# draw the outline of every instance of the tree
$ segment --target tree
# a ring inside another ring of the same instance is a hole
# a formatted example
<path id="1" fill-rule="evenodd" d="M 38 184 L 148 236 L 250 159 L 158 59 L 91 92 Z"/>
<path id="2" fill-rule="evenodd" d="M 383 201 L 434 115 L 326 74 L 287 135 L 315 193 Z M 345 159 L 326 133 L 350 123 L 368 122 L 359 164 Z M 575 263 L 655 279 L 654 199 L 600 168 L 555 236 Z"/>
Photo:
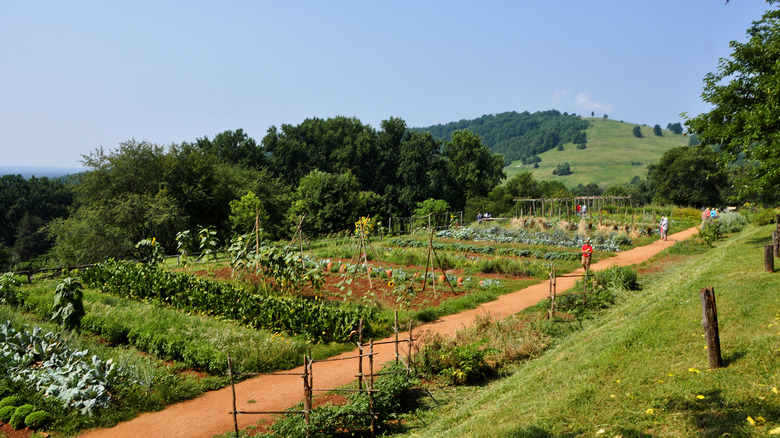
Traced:
<path id="1" fill-rule="evenodd" d="M 710 147 L 704 146 L 692 147 L 682 146 L 668 150 L 663 154 L 657 166 L 653 166 L 649 171 L 648 178 L 656 189 L 654 201 L 661 203 L 668 203 L 698 207 L 719 205 L 721 201 L 721 192 L 726 184 L 726 174 L 718 164 L 716 154 Z"/>
<path id="2" fill-rule="evenodd" d="M 699 115 L 684 122 L 692 133 L 696 133 L 704 145 L 719 145 L 718 159 L 722 163 L 734 163 L 741 159 L 756 163 L 734 184 L 738 197 L 756 196 L 768 203 L 776 202 L 780 197 L 780 130 L 777 125 L 780 118 L 780 70 L 778 42 L 780 38 L 780 10 L 774 9 L 767 12 L 747 30 L 749 40 L 743 43 L 734 41 L 730 43 L 733 51 L 729 57 L 720 59 L 716 72 L 705 75 L 702 99 L 714 107 L 711 111 Z"/>
<path id="3" fill-rule="evenodd" d="M 301 180 L 295 195 L 296 200 L 291 208 L 291 213 L 296 216 L 306 215 L 302 226 L 304 231 L 315 236 L 330 233 L 351 229 L 354 223 L 356 212 L 360 211 L 359 183 L 352 174 L 331 174 L 317 170 L 313 170 Z"/>
<path id="4" fill-rule="evenodd" d="M 265 162 L 265 157 L 261 148 L 256 144 L 255 140 L 248 136 L 241 128 L 235 131 L 225 131 L 215 136 L 214 140 L 210 140 L 206 137 L 197 140 L 195 144 L 196 146 L 207 153 L 215 156 L 229 164 L 235 164 L 258 169 L 264 166 Z"/>
<path id="5" fill-rule="evenodd" d="M 662 136 L 663 135 L 661 126 L 658 124 L 656 124 L 653 129 L 654 135 L 658 136 Z"/>
<path id="6" fill-rule="evenodd" d="M 417 203 L 435 196 L 437 191 L 441 192 L 443 182 L 435 171 L 436 167 L 441 168 L 445 166 L 444 159 L 440 154 L 441 142 L 435 140 L 430 132 L 411 131 L 406 133 L 399 147 L 398 153 L 393 159 L 397 163 L 396 174 L 396 185 L 392 188 L 402 214 L 409 215 L 414 209 Z"/>
<path id="7" fill-rule="evenodd" d="M 445 143 L 443 154 L 447 160 L 447 170 L 450 181 L 447 186 L 446 199 L 456 211 L 464 208 L 467 197 L 486 196 L 492 188 L 500 182 L 505 176 L 503 171 L 504 163 L 503 156 L 491 153 L 476 134 L 467 130 L 453 132 L 451 141 Z"/>
<path id="8" fill-rule="evenodd" d="M 676 123 L 671 123 L 667 124 L 667 129 L 675 134 L 679 135 L 683 133 L 683 129 L 681 124 L 678 122 Z"/>
<path id="9" fill-rule="evenodd" d="M 643 137 L 640 126 L 639 125 L 635 125 L 633 129 L 633 135 L 638 138 L 642 138 Z"/>
<path id="10" fill-rule="evenodd" d="M 572 174 L 572 171 L 570 170 L 570 166 L 568 162 L 563 162 L 565 163 L 559 163 L 553 171 L 553 175 L 563 176 Z"/>

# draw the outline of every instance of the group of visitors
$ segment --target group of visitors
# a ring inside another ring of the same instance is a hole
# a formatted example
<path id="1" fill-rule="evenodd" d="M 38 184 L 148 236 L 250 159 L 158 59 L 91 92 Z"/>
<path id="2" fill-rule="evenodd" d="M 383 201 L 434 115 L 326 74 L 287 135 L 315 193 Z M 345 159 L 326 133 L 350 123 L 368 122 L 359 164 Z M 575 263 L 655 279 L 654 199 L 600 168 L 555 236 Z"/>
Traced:
<path id="1" fill-rule="evenodd" d="M 477 215 L 477 220 L 478 224 L 482 224 L 484 222 L 482 221 L 486 221 L 490 220 L 491 217 L 489 212 L 485 212 L 484 215 L 480 212 L 478 212 Z"/>
<path id="2" fill-rule="evenodd" d="M 701 218 L 703 223 L 707 221 L 708 220 L 717 219 L 719 218 L 719 214 L 717 209 L 715 208 L 709 209 L 705 207 L 702 211 L 702 213 Z"/>
<path id="3" fill-rule="evenodd" d="M 575 208 L 575 211 L 577 215 L 586 215 L 587 213 L 587 205 L 583 204 L 581 205 L 577 204 Z"/>

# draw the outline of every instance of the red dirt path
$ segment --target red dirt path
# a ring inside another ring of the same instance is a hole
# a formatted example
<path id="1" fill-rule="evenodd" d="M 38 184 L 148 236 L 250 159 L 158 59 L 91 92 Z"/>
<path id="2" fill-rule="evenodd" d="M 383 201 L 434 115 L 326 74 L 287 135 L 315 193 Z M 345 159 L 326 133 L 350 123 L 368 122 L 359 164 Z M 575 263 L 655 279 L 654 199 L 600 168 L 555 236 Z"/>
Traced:
<path id="1" fill-rule="evenodd" d="M 159 412 L 145 413 L 130 421 L 119 424 L 111 428 L 88 431 L 79 436 L 84 438 L 157 437 L 205 438 L 233 430 L 232 403 L 231 387 L 209 392 L 198 398 L 170 406 Z M 236 384 L 237 411 L 278 411 L 290 408 L 302 400 L 303 393 L 301 376 L 295 375 L 264 375 Z M 549 295 L 549 280 L 502 296 L 475 309 L 448 316 L 415 329 L 452 335 L 460 328 L 472 323 L 476 315 L 487 313 L 497 316 L 509 316 L 537 303 Z M 678 241 L 683 240 L 697 232 L 699 228 L 692 228 L 669 236 L 669 241 L 657 241 L 651 244 L 622 252 L 613 257 L 593 264 L 590 269 L 599 270 L 615 265 L 626 266 L 641 263 Z M 356 359 L 314 363 L 312 372 L 315 388 L 335 388 L 353 382 L 357 370 Z M 375 368 L 394 359 L 394 348 L 392 344 L 375 345 Z M 582 274 L 582 270 L 578 269 L 567 276 L 557 278 L 557 289 L 563 291 L 575 283 L 577 274 Z M 239 429 L 250 426 L 267 417 L 256 415 L 239 415 L 238 420 Z M 345 353 L 338 357 L 356 356 L 357 351 Z M 302 373 L 301 366 L 285 373 Z"/>

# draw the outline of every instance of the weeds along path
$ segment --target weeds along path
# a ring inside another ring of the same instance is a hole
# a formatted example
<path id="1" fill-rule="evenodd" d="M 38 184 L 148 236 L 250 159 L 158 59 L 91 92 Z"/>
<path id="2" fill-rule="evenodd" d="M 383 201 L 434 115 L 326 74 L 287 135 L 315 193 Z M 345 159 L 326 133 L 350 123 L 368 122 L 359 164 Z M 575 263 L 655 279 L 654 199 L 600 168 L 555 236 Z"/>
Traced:
<path id="1" fill-rule="evenodd" d="M 234 430 L 233 418 L 231 414 L 233 401 L 231 388 L 227 387 L 220 390 L 209 392 L 198 398 L 170 406 L 159 412 L 145 413 L 130 421 L 119 424 L 111 428 L 88 431 L 79 436 L 84 438 L 157 437 L 206 438 Z M 302 377 L 296 375 L 263 375 L 236 384 L 237 411 L 282 411 L 295 405 L 303 399 Z M 444 317 L 435 322 L 423 325 L 414 330 L 427 330 L 443 334 L 453 334 L 460 328 L 471 324 L 476 316 L 487 313 L 497 316 L 508 316 L 536 304 L 549 295 L 549 280 L 502 296 L 475 309 Z M 683 240 L 697 232 L 699 228 L 695 227 L 669 236 L 669 241 L 657 241 L 651 244 L 622 252 L 613 257 L 593 264 L 590 269 L 599 270 L 614 266 L 627 266 L 643 262 L 678 241 Z M 357 370 L 356 359 L 314 363 L 313 372 L 314 388 L 335 388 L 354 381 Z M 375 369 L 395 358 L 393 344 L 383 344 L 375 346 Z M 566 276 L 557 278 L 557 291 L 563 291 L 572 286 L 583 270 L 579 269 Z M 238 415 L 238 428 L 244 428 L 271 416 L 249 415 Z M 356 356 L 356 350 L 342 354 L 338 357 Z M 302 373 L 301 366 L 286 373 Z"/>

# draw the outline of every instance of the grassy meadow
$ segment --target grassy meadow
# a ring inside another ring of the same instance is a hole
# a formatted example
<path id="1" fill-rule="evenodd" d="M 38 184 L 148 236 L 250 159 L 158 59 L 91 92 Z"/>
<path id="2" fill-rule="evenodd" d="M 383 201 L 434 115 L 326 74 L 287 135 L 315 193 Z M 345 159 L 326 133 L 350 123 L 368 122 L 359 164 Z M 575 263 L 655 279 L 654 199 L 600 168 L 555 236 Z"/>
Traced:
<path id="1" fill-rule="evenodd" d="M 517 173 L 531 171 L 537 180 L 554 180 L 561 181 L 568 187 L 597 182 L 603 187 L 613 184 L 628 183 L 635 175 L 647 179 L 647 165 L 658 162 L 664 152 L 672 148 L 688 144 L 688 137 L 674 134 L 665 129 L 660 137 L 653 134 L 653 127 L 641 126 L 643 138 L 634 137 L 633 132 L 634 124 L 599 118 L 585 118 L 590 124 L 586 132 L 588 140 L 586 149 L 578 150 L 572 143 L 564 144 L 564 151 L 551 150 L 539 155 L 542 160 L 537 169 L 530 165 L 524 165 L 519 161 L 514 162 L 504 169 L 508 179 Z M 572 172 L 570 175 L 560 176 L 551 174 L 557 165 L 568 161 Z"/>
<path id="2" fill-rule="evenodd" d="M 715 241 L 715 249 L 691 252 L 689 243 L 680 243 L 639 267 L 642 289 L 622 297 L 621 301 L 598 318 L 583 321 L 581 329 L 567 336 L 537 358 L 517 365 L 505 378 L 487 385 L 434 390 L 437 403 L 411 417 L 407 437 L 550 437 L 591 436 L 620 437 L 763 436 L 780 434 L 780 295 L 780 276 L 763 271 L 763 246 L 770 243 L 773 226 L 749 227 L 739 234 Z M 724 368 L 710 371 L 703 331 L 699 290 L 714 286 Z"/>

